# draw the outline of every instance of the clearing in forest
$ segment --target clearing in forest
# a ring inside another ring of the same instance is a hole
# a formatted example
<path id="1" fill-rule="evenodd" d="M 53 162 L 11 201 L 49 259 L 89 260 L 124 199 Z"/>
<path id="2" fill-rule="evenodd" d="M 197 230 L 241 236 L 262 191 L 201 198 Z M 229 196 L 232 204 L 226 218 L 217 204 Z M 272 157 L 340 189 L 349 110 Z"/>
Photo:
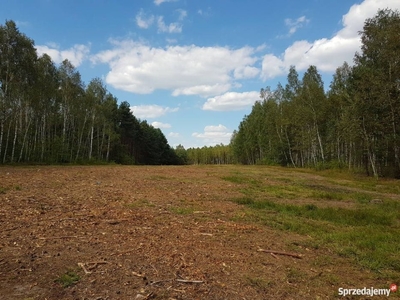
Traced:
<path id="1" fill-rule="evenodd" d="M 366 288 L 388 289 L 391 284 L 400 284 L 399 232 L 400 226 L 400 186 L 396 180 L 378 180 L 336 172 L 321 172 L 260 166 L 36 166 L 32 167 L 0 167 L 0 299 L 324 299 L 341 298 L 339 288 Z M 399 297 L 399 292 L 392 292 L 391 297 Z"/>

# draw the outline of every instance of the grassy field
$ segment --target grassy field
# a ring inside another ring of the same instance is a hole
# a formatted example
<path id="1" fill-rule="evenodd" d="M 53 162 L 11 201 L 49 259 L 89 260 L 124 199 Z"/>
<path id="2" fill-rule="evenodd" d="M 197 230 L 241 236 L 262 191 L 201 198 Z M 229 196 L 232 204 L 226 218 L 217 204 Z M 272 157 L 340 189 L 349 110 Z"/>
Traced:
<path id="1" fill-rule="evenodd" d="M 247 222 L 263 224 L 280 230 L 293 232 L 313 237 L 312 242 L 306 246 L 315 248 L 324 247 L 332 249 L 341 256 L 350 258 L 362 266 L 376 272 L 379 277 L 400 281 L 400 182 L 396 180 L 374 179 L 338 171 L 284 170 L 277 168 L 278 175 L 274 175 L 275 168 L 251 167 L 243 167 L 222 178 L 233 184 L 235 188 L 240 190 L 243 196 L 231 200 L 247 207 L 246 214 L 236 217 Z"/>

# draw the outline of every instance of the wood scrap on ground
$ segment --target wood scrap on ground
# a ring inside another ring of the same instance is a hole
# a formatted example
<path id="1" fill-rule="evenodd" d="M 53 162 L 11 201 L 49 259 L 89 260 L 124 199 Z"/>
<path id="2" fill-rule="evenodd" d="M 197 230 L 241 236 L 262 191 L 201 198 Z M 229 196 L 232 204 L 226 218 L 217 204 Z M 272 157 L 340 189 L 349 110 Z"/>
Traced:
<path id="1" fill-rule="evenodd" d="M 276 255 L 281 255 L 293 257 L 298 259 L 302 259 L 302 256 L 299 254 L 289 253 L 280 251 L 270 250 L 260 248 L 256 251 L 261 252 L 270 253 Z"/>

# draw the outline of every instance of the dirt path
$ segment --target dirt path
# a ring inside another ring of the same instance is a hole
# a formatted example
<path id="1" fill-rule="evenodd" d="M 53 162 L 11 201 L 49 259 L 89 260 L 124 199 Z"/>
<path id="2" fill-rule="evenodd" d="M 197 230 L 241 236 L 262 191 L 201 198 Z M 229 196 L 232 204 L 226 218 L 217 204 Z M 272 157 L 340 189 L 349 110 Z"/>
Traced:
<path id="1" fill-rule="evenodd" d="M 98 166 L 92 167 L 0 167 L 0 299 L 233 299 L 333 299 L 339 287 L 351 286 L 358 287 L 378 285 L 372 275 L 325 249 L 309 249 L 305 246 L 310 238 L 274 230 L 270 228 L 234 221 L 245 209 L 228 200 L 241 194 L 221 177 L 231 174 L 233 167 L 156 167 Z M 76 283 L 68 287 L 62 287 L 63 280 L 56 281 L 65 273 L 80 276 Z M 260 248 L 300 254 L 301 258 L 258 252 Z"/>

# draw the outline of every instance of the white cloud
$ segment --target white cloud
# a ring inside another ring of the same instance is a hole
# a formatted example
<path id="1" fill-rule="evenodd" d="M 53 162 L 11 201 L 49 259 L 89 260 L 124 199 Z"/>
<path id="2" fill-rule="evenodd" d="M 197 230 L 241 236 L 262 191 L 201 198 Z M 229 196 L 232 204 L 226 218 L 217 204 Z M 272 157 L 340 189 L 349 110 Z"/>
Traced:
<path id="1" fill-rule="evenodd" d="M 262 63 L 262 70 L 261 77 L 264 81 L 265 80 L 273 78 L 277 76 L 284 75 L 286 71 L 287 66 L 285 65 L 284 61 L 272 54 L 268 54 L 264 56 Z"/>
<path id="2" fill-rule="evenodd" d="M 209 97 L 225 93 L 232 87 L 240 86 L 236 80 L 257 76 L 259 72 L 254 66 L 258 59 L 255 55 L 255 49 L 251 47 L 245 47 L 237 49 L 231 49 L 227 47 L 201 47 L 193 45 L 185 46 L 168 46 L 164 48 L 155 48 L 148 45 L 130 40 L 118 41 L 111 41 L 115 48 L 101 52 L 92 58 L 92 62 L 108 63 L 111 69 L 106 78 L 106 82 L 115 88 L 139 94 L 148 94 L 158 89 L 171 90 L 172 95 L 200 95 L 204 97 Z"/>
<path id="3" fill-rule="evenodd" d="M 136 16 L 136 22 L 139 27 L 145 29 L 149 28 L 153 23 L 154 21 L 154 17 L 153 15 L 147 16 L 145 14 L 142 9 Z"/>
<path id="4" fill-rule="evenodd" d="M 175 132 L 170 132 L 168 135 L 169 137 L 174 138 L 179 138 L 181 135 L 179 133 Z"/>
<path id="5" fill-rule="evenodd" d="M 164 107 L 157 105 L 142 105 L 138 106 L 131 106 L 130 108 L 134 116 L 140 119 L 155 118 L 159 117 L 168 113 L 175 112 L 179 110 L 179 108 L 174 108 Z"/>
<path id="6" fill-rule="evenodd" d="M 228 92 L 222 95 L 207 99 L 203 106 L 203 110 L 224 111 L 238 110 L 246 108 L 254 104 L 255 101 L 260 100 L 260 96 L 259 92 L 252 91 L 250 92 L 244 92 L 240 93 L 234 92 Z"/>
<path id="7" fill-rule="evenodd" d="M 231 83 L 227 83 L 225 84 L 204 85 L 200 85 L 183 88 L 178 88 L 174 90 L 172 94 L 173 96 L 186 95 L 199 95 L 205 97 L 212 95 L 223 93 L 231 88 Z"/>
<path id="8" fill-rule="evenodd" d="M 253 78 L 257 76 L 260 72 L 260 71 L 258 68 L 250 66 L 241 66 L 243 67 L 239 67 L 234 70 L 234 78 L 236 79 L 240 79 Z"/>
<path id="9" fill-rule="evenodd" d="M 176 10 L 179 14 L 178 20 L 181 21 L 183 21 L 187 16 L 187 11 L 182 9 L 178 9 Z"/>
<path id="10" fill-rule="evenodd" d="M 171 128 L 171 125 L 167 123 L 164 123 L 156 121 L 154 122 L 152 122 L 151 125 L 156 128 L 163 128 L 161 129 Z"/>
<path id="11" fill-rule="evenodd" d="M 204 132 L 202 133 L 198 133 L 196 132 L 191 135 L 194 137 L 200 139 L 206 144 L 211 146 L 222 143 L 226 145 L 229 144 L 232 133 L 225 126 L 221 124 L 217 125 L 219 126 L 212 126 L 214 125 L 207 126 L 204 128 Z"/>
<path id="12" fill-rule="evenodd" d="M 291 46 L 286 49 L 285 52 L 278 56 L 271 54 L 265 55 L 263 59 L 261 77 L 264 81 L 287 73 L 289 69 L 290 65 L 294 65 L 298 71 L 306 70 L 311 65 L 316 65 L 320 71 L 329 72 L 333 72 L 345 61 L 352 63 L 355 52 L 360 50 L 361 42 L 358 32 L 362 30 L 365 20 L 374 16 L 380 8 L 400 9 L 400 1 L 396 0 L 365 0 L 361 3 L 352 5 L 347 14 L 342 17 L 342 22 L 343 28 L 339 31 L 331 38 L 323 38 L 311 42 L 303 40 L 294 42 Z"/>
<path id="13" fill-rule="evenodd" d="M 285 24 L 289 29 L 288 36 L 290 36 L 296 32 L 299 28 L 303 27 L 303 25 L 308 23 L 310 21 L 305 16 L 301 16 L 295 20 L 289 19 L 290 18 L 285 19 Z"/>
<path id="14" fill-rule="evenodd" d="M 179 0 L 154 0 L 154 3 L 157 5 L 159 5 L 166 2 L 176 2 Z"/>
<path id="15" fill-rule="evenodd" d="M 80 66 L 85 59 L 87 59 L 90 51 L 90 46 L 83 45 L 81 44 L 77 44 L 70 48 L 65 50 L 60 50 L 57 45 L 53 44 L 48 44 L 51 46 L 41 45 L 36 45 L 36 49 L 39 56 L 43 55 L 45 53 L 49 55 L 55 63 L 60 63 L 64 60 L 67 59 L 76 67 Z"/>
<path id="16" fill-rule="evenodd" d="M 162 16 L 159 16 L 157 20 L 158 32 L 177 33 L 181 33 L 182 31 L 182 24 L 181 24 L 177 22 L 170 23 L 169 25 L 166 25 L 164 21 Z"/>

